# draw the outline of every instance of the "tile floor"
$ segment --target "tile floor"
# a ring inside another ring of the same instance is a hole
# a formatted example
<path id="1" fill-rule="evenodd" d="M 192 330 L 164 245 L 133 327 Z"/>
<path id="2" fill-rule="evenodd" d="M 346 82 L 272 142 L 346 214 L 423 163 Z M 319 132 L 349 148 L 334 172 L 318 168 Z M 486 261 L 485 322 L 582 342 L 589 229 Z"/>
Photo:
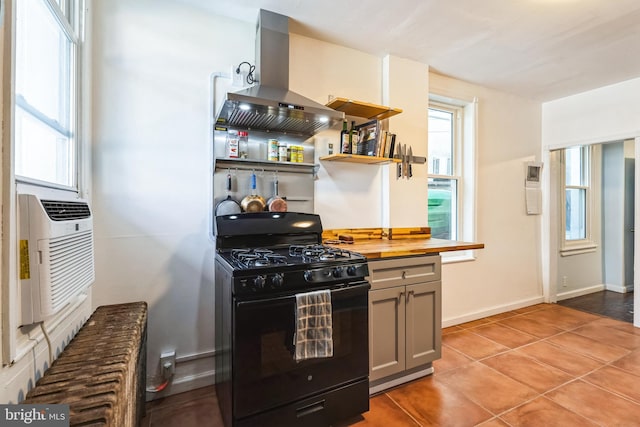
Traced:
<path id="1" fill-rule="evenodd" d="M 613 318 L 631 323 L 633 323 L 634 309 L 634 292 L 620 293 L 606 290 L 560 301 L 557 303 L 564 306 L 578 309 L 584 311 L 601 314 Z"/>
<path id="2" fill-rule="evenodd" d="M 340 424 L 340 427 L 355 426 L 535 426 L 640 426 L 640 331 L 629 323 L 553 304 L 541 304 L 444 329 L 442 357 L 434 363 L 434 374 L 372 397 L 369 412 Z M 221 426 L 214 388 L 208 387 L 148 403 L 143 427 L 158 426 Z"/>

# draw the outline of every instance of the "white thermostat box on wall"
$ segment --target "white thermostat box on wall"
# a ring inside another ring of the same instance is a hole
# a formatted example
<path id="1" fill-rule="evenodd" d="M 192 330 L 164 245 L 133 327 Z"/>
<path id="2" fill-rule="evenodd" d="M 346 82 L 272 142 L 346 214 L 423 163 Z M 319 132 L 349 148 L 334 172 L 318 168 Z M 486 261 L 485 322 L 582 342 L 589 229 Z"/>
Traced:
<path id="1" fill-rule="evenodd" d="M 534 215 L 541 214 L 542 208 L 541 176 L 542 166 L 542 162 L 527 162 L 525 185 L 525 197 L 527 213 L 529 215 Z"/>

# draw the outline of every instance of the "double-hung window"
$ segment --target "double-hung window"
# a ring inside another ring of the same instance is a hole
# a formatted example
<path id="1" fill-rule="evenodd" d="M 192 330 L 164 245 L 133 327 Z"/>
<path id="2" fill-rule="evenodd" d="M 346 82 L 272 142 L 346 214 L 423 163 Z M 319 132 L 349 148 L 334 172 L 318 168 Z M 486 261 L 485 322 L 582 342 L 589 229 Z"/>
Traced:
<path id="1" fill-rule="evenodd" d="M 83 0 L 21 0 L 15 2 L 16 29 L 15 50 L 15 137 L 14 154 L 16 179 L 23 182 L 60 188 L 78 190 L 78 126 L 79 48 L 81 37 Z"/>
<path id="2" fill-rule="evenodd" d="M 463 100 L 433 93 L 429 95 L 427 160 L 428 164 L 428 221 L 432 237 L 453 240 L 476 241 L 475 229 L 476 159 L 478 108 L 477 99 Z M 443 254 L 443 262 L 463 261 L 475 259 L 473 251 L 462 251 Z"/>
<path id="3" fill-rule="evenodd" d="M 591 229 L 590 225 L 591 219 L 591 150 L 589 146 L 576 146 L 564 149 L 562 153 L 564 201 L 563 208 L 563 254 L 567 255 L 574 251 L 582 252 L 595 247 L 591 239 Z"/>
<path id="4" fill-rule="evenodd" d="M 462 177 L 460 172 L 461 164 L 459 157 L 461 146 L 463 111 L 462 107 L 431 102 L 428 113 L 428 224 L 431 229 L 432 237 L 455 240 L 459 239 L 460 231 L 460 213 L 462 181 Z"/>

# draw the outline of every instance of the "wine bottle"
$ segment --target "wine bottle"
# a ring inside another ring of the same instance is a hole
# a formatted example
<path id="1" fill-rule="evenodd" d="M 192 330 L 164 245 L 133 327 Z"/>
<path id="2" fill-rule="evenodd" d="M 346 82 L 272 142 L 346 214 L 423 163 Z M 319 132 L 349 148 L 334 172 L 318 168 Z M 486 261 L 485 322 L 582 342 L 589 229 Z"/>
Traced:
<path id="1" fill-rule="evenodd" d="M 351 149 L 350 153 L 355 154 L 360 154 L 358 151 L 358 131 L 355 127 L 355 121 L 351 121 L 351 128 L 349 134 L 349 141 Z"/>
<path id="2" fill-rule="evenodd" d="M 343 122 L 343 127 L 340 136 L 340 152 L 346 154 L 352 153 L 351 152 L 350 134 L 347 127 L 347 122 L 345 119 Z"/>

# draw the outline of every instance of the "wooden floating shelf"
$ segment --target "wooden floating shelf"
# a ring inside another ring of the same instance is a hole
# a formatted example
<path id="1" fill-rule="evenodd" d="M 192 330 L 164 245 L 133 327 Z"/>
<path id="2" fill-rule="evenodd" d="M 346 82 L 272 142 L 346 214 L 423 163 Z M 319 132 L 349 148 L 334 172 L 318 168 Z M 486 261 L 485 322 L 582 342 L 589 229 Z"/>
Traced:
<path id="1" fill-rule="evenodd" d="M 372 120 L 382 120 L 396 115 L 402 113 L 401 109 L 394 108 L 343 98 L 338 97 L 333 99 L 325 105 L 335 110 L 341 111 L 350 116 L 363 117 Z"/>
<path id="2" fill-rule="evenodd" d="M 320 157 L 320 161 L 336 161 L 356 163 L 367 164 L 375 164 L 392 163 L 390 162 L 398 163 L 402 160 L 399 159 L 382 157 L 369 156 L 352 154 L 333 154 L 326 156 Z"/>

